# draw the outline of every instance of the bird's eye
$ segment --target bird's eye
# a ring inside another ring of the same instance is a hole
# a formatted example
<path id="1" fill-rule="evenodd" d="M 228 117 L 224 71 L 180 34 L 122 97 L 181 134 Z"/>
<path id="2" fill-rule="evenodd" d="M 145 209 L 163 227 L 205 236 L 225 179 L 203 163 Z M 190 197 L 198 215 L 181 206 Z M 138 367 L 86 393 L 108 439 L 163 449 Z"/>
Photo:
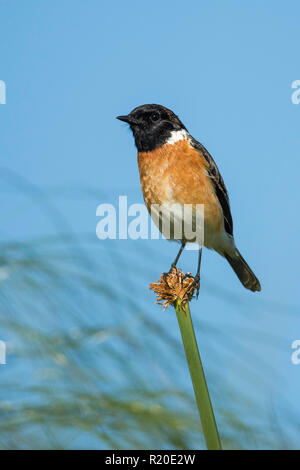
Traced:
<path id="1" fill-rule="evenodd" d="M 151 120 L 153 121 L 157 121 L 161 118 L 160 117 L 159 113 L 155 112 L 151 114 Z"/>

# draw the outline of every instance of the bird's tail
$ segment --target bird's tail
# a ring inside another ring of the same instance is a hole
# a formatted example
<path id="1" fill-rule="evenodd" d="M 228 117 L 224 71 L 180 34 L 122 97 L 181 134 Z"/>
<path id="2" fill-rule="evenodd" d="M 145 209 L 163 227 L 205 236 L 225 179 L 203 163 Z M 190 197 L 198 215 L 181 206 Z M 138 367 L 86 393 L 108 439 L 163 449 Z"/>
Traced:
<path id="1" fill-rule="evenodd" d="M 235 272 L 241 282 L 244 286 L 246 288 L 254 292 L 257 291 L 261 291 L 261 286 L 259 281 L 246 262 L 238 250 L 235 248 L 233 252 L 223 254 Z"/>

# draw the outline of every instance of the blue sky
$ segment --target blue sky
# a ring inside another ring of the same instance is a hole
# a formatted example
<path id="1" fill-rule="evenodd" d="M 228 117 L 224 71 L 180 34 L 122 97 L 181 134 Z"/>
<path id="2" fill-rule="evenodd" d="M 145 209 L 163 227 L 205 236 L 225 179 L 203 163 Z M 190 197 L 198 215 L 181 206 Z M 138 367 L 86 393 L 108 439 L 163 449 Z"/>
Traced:
<path id="1" fill-rule="evenodd" d="M 34 1 L 0 0 L 0 79 L 5 81 L 7 89 L 7 105 L 0 105 L 2 185 L 1 241 L 29 239 L 57 231 L 47 214 L 20 191 L 20 185 L 32 184 L 50 198 L 53 211 L 60 214 L 65 229 L 77 234 L 96 233 L 96 205 L 102 202 L 116 203 L 119 195 L 128 194 L 133 202 L 141 202 L 136 154 L 131 132 L 114 117 L 145 103 L 161 103 L 176 112 L 194 137 L 204 144 L 216 160 L 230 194 L 237 246 L 262 282 L 262 293 L 254 295 L 244 290 L 223 259 L 213 253 L 205 252 L 202 267 L 204 286 L 207 278 L 240 297 L 255 312 L 261 309 L 261 330 L 283 334 L 287 347 L 273 358 L 280 378 L 283 373 L 291 390 L 299 387 L 300 368 L 289 365 L 290 343 L 300 335 L 299 319 L 284 314 L 287 308 L 300 306 L 298 241 L 299 237 L 300 105 L 292 104 L 292 81 L 300 79 L 299 60 L 299 2 L 264 1 L 240 2 L 236 0 L 206 2 L 193 0 L 184 3 L 174 0 L 144 2 L 56 0 Z M 174 256 L 177 247 L 164 241 L 156 241 L 152 247 L 158 272 L 164 271 Z M 264 316 L 264 305 L 280 305 L 281 319 Z M 195 269 L 196 261 L 189 252 L 184 255 L 181 266 L 189 272 Z M 212 307 L 214 301 L 203 298 L 203 309 Z M 120 251 L 126 252 L 126 242 L 117 242 Z M 83 197 L 80 191 L 93 193 L 93 199 Z M 155 280 L 155 270 L 144 283 Z M 138 241 L 139 246 L 149 246 L 149 242 Z"/>
<path id="2" fill-rule="evenodd" d="M 17 1 L 2 1 L 1 52 L 1 77 L 7 85 L 7 104 L 1 106 L 1 160 L 4 167 L 12 169 L 32 183 L 42 187 L 69 186 L 95 188 L 106 192 L 111 201 L 125 191 L 139 189 L 136 154 L 131 133 L 114 118 L 145 102 L 162 103 L 177 112 L 192 134 L 206 146 L 217 161 L 230 193 L 236 236 L 240 247 L 261 277 L 266 295 L 295 299 L 298 295 L 298 268 L 295 258 L 299 221 L 296 215 L 299 199 L 297 188 L 299 137 L 298 127 L 300 106 L 291 103 L 291 83 L 299 77 L 297 58 L 298 31 L 297 2 L 290 2 L 287 9 L 279 2 L 253 2 L 248 6 L 235 1 L 206 3 L 193 1 L 183 10 L 181 2 L 119 2 L 73 1 L 29 1 L 22 5 Z M 85 216 L 74 215 L 70 206 L 71 223 L 76 231 L 87 228 Z M 4 232 L 11 237 L 16 232 L 11 213 L 12 227 L 5 223 Z M 41 231 L 39 220 L 34 219 L 31 234 Z M 95 225 L 95 220 L 90 219 L 89 230 Z M 280 289 L 273 287 L 280 279 Z"/>

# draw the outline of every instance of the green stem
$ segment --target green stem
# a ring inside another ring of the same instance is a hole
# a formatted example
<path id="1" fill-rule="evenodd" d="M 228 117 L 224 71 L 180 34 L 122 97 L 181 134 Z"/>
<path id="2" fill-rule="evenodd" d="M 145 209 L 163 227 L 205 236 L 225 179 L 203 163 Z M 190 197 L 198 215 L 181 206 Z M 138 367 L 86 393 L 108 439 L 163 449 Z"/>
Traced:
<path id="1" fill-rule="evenodd" d="M 211 402 L 202 365 L 193 326 L 188 303 L 185 303 L 184 310 L 180 300 L 177 300 L 175 308 L 180 329 L 186 356 L 189 368 L 196 400 L 199 412 L 208 451 L 209 450 L 221 450 L 221 445 L 217 427 Z"/>

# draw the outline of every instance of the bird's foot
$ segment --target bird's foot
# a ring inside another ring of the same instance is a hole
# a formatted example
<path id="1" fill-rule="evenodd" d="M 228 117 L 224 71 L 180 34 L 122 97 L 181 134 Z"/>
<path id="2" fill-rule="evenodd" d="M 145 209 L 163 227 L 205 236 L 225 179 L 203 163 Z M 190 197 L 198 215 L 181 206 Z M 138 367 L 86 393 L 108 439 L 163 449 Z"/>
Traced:
<path id="1" fill-rule="evenodd" d="M 194 281 L 196 289 L 196 299 L 198 299 L 200 290 L 200 276 L 199 274 L 195 276 Z"/>
<path id="2" fill-rule="evenodd" d="M 163 274 L 163 278 L 166 283 L 167 283 L 167 276 L 172 273 L 173 268 L 177 267 L 176 266 L 175 262 L 174 264 L 173 262 L 168 272 L 164 272 Z"/>
<path id="3" fill-rule="evenodd" d="M 194 288 L 196 291 L 196 299 L 198 299 L 200 290 L 200 274 L 196 274 L 193 281 L 190 286 L 189 285 L 188 291 L 192 288 Z M 188 277 L 193 277 L 189 274 L 191 273 L 188 273 Z"/>

